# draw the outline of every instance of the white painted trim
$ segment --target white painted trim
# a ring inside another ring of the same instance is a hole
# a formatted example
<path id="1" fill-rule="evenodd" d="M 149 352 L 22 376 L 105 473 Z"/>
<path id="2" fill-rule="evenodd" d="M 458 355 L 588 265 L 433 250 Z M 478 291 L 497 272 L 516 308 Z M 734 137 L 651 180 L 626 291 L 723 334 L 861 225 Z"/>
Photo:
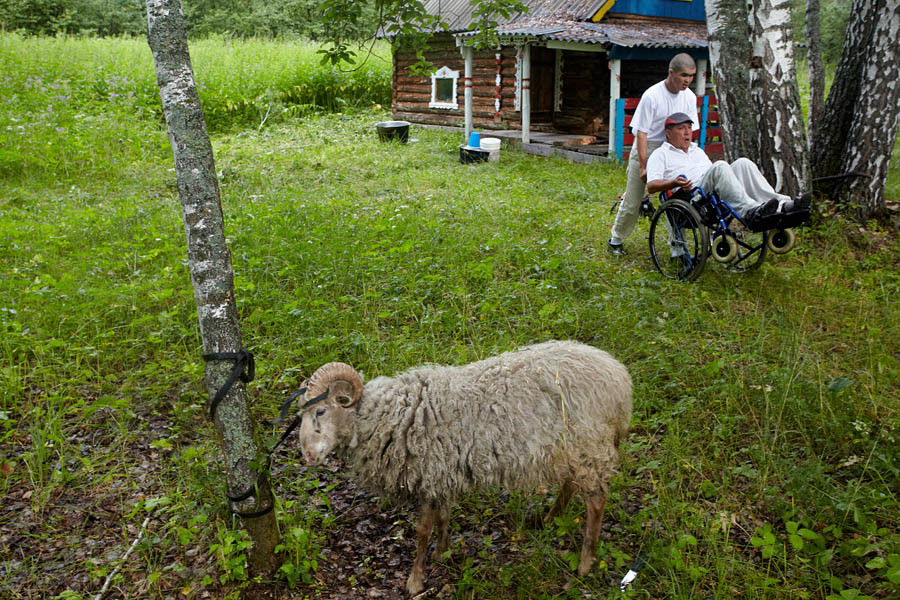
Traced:
<path id="1" fill-rule="evenodd" d="M 473 59 L 473 48 L 469 46 L 462 47 L 462 52 L 464 59 L 464 108 L 465 140 L 469 140 L 469 135 L 473 130 L 473 96 L 472 81 Z"/>
<path id="2" fill-rule="evenodd" d="M 616 133 L 615 129 L 616 121 L 616 101 L 620 96 L 621 59 L 609 59 L 610 83 L 609 133 L 608 152 L 611 156 L 615 151 L 615 147 Z"/>
<path id="3" fill-rule="evenodd" d="M 457 90 L 459 75 L 459 71 L 455 71 L 444 65 L 434 73 L 431 77 L 432 88 L 431 93 L 431 100 L 429 103 L 429 108 L 448 109 L 458 109 L 459 107 L 457 100 Z M 452 98 L 452 102 L 438 101 L 436 97 L 437 93 L 437 79 L 452 79 L 453 83 Z"/>
<path id="4" fill-rule="evenodd" d="M 495 54 L 495 59 L 497 66 L 495 80 L 495 114 L 499 116 L 501 105 L 501 100 L 502 78 L 501 74 L 502 66 L 502 56 L 499 52 Z"/>
<path id="5" fill-rule="evenodd" d="M 563 51 L 560 49 L 555 49 L 555 56 L 554 81 L 554 112 L 558 112 L 562 109 L 563 93 L 562 87 L 563 79 L 562 75 L 564 63 L 563 56 Z"/>
<path id="6" fill-rule="evenodd" d="M 516 59 L 515 82 L 514 109 L 515 112 L 520 112 L 521 108 L 521 91 L 522 69 L 522 45 L 516 47 Z"/>
<path id="7" fill-rule="evenodd" d="M 522 108 L 521 112 L 522 134 L 522 142 L 525 144 L 530 143 L 530 116 L 531 106 L 530 91 L 531 83 L 530 79 L 531 75 L 531 58 L 530 45 L 526 43 L 523 47 L 522 52 Z"/>

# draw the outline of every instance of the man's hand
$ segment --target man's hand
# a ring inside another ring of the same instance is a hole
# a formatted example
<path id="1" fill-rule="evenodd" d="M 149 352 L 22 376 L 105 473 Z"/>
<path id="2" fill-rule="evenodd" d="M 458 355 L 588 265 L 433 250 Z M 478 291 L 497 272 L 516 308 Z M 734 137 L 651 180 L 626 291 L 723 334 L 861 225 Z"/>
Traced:
<path id="1" fill-rule="evenodd" d="M 642 181 L 646 182 L 647 178 L 647 169 L 646 164 L 642 164 L 640 167 L 640 177 Z"/>
<path id="2" fill-rule="evenodd" d="M 693 183 L 689 180 L 683 176 L 679 176 L 674 180 L 674 185 L 671 187 L 679 187 L 686 192 L 690 192 L 693 187 Z"/>

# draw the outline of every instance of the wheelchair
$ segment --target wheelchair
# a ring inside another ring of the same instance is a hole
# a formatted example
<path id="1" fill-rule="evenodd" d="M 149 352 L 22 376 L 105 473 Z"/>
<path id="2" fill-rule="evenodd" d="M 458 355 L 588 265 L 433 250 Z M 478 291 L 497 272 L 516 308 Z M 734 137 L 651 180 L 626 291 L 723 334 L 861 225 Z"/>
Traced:
<path id="1" fill-rule="evenodd" d="M 727 270 L 733 272 L 743 272 L 758 268 L 768 253 L 785 254 L 795 246 L 796 238 L 792 228 L 803 224 L 810 218 L 809 209 L 785 214 L 777 213 L 764 218 L 751 227 L 726 201 L 719 199 L 715 193 L 707 193 L 699 186 L 695 186 L 690 193 L 680 190 L 660 193 L 660 206 L 655 209 L 649 195 L 644 198 L 640 211 L 641 215 L 650 217 L 649 244 L 652 261 L 659 272 L 667 278 L 688 282 L 696 280 L 702 273 L 710 256 Z"/>

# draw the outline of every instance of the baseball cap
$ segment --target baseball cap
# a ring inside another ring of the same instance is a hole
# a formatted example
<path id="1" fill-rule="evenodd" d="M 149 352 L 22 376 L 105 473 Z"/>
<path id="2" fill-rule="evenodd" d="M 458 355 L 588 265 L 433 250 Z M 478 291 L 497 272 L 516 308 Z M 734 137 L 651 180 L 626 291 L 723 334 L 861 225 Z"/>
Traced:
<path id="1" fill-rule="evenodd" d="M 665 125 L 668 129 L 669 126 L 682 124 L 688 122 L 693 122 L 693 119 L 688 115 L 684 113 L 680 112 L 675 112 L 668 116 L 665 121 Z"/>

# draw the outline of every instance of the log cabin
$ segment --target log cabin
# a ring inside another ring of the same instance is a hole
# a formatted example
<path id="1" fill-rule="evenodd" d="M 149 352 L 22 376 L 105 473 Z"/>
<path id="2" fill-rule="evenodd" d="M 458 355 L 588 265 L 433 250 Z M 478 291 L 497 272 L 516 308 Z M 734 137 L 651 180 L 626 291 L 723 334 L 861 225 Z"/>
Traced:
<path id="1" fill-rule="evenodd" d="M 705 94 L 708 56 L 704 0 L 523 0 L 529 11 L 499 22 L 496 31 L 499 46 L 491 49 L 475 49 L 476 31 L 471 30 L 474 21 L 469 0 L 426 0 L 426 11 L 443 19 L 450 27 L 433 35 L 424 56 L 435 68 L 430 77 L 414 77 L 407 68 L 417 60 L 413 50 L 400 47 L 393 54 L 392 112 L 395 119 L 416 123 L 464 127 L 466 137 L 472 129 L 521 130 L 522 143 L 528 143 L 532 131 L 583 135 L 586 143 L 608 143 L 609 152 L 614 152 L 616 137 L 616 108 L 618 99 L 639 97 L 647 87 L 665 78 L 670 58 L 681 51 L 693 55 L 699 68 L 694 88 L 698 96 Z"/>

